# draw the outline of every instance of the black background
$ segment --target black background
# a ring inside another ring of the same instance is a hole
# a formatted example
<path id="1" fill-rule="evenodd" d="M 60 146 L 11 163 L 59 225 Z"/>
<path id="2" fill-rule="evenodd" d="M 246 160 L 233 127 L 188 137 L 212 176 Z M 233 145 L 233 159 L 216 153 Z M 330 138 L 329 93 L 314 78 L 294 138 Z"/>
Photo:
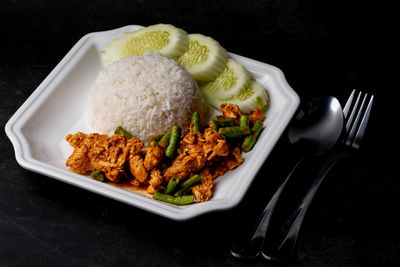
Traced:
<path id="1" fill-rule="evenodd" d="M 398 266 L 400 259 L 398 207 L 400 198 L 397 165 L 399 161 L 396 126 L 398 119 L 396 92 L 399 84 L 390 82 L 398 70 L 398 63 L 395 59 L 394 40 L 398 34 L 398 29 L 391 29 L 397 20 L 394 9 L 379 1 L 372 2 L 276 0 L 264 1 L 85 1 L 5 1 L 0 4 L 0 117 L 2 127 L 19 107 L 82 36 L 90 32 L 108 30 L 131 24 L 146 26 L 159 23 L 171 23 L 191 33 L 197 32 L 211 36 L 220 42 L 228 51 L 274 65 L 283 71 L 289 83 L 299 95 L 302 102 L 321 95 L 333 95 L 343 102 L 354 87 L 375 94 L 375 102 L 364 142 L 357 158 L 341 162 L 331 171 L 316 197 L 304 224 L 296 257 L 286 264 L 293 266 Z M 185 222 L 175 222 L 23 169 L 16 163 L 12 146 L 3 130 L 1 134 L 0 189 L 0 265 L 23 266 L 117 266 L 263 266 L 271 264 L 260 258 L 249 261 L 237 260 L 230 255 L 229 250 L 235 236 L 257 217 L 278 185 L 289 171 L 292 163 L 288 158 L 292 151 L 285 137 L 281 139 L 266 162 L 240 205 L 232 210 L 207 214 Z"/>

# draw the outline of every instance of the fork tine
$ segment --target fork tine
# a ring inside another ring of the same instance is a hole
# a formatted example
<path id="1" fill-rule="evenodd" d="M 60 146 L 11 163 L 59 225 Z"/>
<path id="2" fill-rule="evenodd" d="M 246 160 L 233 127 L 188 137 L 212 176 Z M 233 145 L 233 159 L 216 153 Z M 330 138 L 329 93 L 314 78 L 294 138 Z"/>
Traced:
<path id="1" fill-rule="evenodd" d="M 361 103 L 359 107 L 358 103 L 360 98 L 362 94 L 362 92 L 360 92 L 357 98 L 357 100 L 353 108 L 352 112 L 352 116 L 356 114 L 356 116 L 354 119 L 354 120 L 351 125 L 352 125 L 350 131 L 348 132 L 348 136 L 345 143 L 346 145 L 350 146 L 354 138 L 361 116 L 362 118 L 362 113 L 365 102 L 367 95 L 368 94 L 365 94 Z"/>
<path id="2" fill-rule="evenodd" d="M 353 99 L 354 95 L 356 90 L 354 88 L 348 99 L 344 107 L 343 112 L 345 120 L 348 118 L 349 112 Z"/>
<path id="3" fill-rule="evenodd" d="M 352 109 L 351 116 L 350 120 L 351 119 L 352 121 L 348 121 L 347 125 L 351 126 L 351 130 L 350 128 L 346 131 L 347 137 L 345 141 L 345 145 L 350 146 L 354 148 L 358 148 L 359 146 L 359 142 L 358 145 L 354 144 L 356 133 L 357 132 L 358 133 L 361 126 L 360 121 L 364 120 L 365 115 L 369 112 L 366 111 L 368 111 L 365 107 L 367 101 L 366 100 L 369 94 L 365 93 L 362 99 L 361 104 L 358 103 L 360 99 L 363 94 L 364 93 L 360 92 L 357 98 L 357 100 L 355 104 Z M 352 116 L 356 116 L 353 121 Z"/>
<path id="4" fill-rule="evenodd" d="M 360 146 L 361 141 L 362 141 L 365 130 L 368 123 L 369 118 L 373 101 L 374 97 L 373 94 L 370 99 L 367 107 L 365 111 L 359 128 L 356 135 L 352 146 L 356 149 L 358 149 Z"/>
<path id="5" fill-rule="evenodd" d="M 346 127 L 346 134 L 349 135 L 351 124 L 352 126 L 353 119 L 357 110 L 357 108 L 361 95 L 362 91 L 361 93 L 360 91 L 356 99 L 355 103 L 351 112 L 349 116 L 348 114 L 348 118 L 345 117 L 346 120 L 347 118 Z M 351 104 L 347 107 L 350 109 L 351 105 Z M 351 97 L 351 99 L 350 104 L 352 101 L 353 97 Z M 347 106 L 347 102 L 346 105 Z M 349 99 L 350 101 L 350 98 Z"/>

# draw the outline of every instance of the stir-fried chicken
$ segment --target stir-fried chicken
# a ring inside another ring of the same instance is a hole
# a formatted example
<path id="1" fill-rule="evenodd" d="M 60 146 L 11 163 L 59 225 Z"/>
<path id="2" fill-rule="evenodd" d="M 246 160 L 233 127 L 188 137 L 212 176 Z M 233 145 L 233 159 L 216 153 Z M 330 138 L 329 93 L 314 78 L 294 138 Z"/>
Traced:
<path id="1" fill-rule="evenodd" d="M 242 114 L 238 106 L 234 104 L 222 104 L 221 103 L 220 108 L 222 112 L 224 117 L 226 118 L 230 118 L 232 117 L 237 119 L 237 120 L 239 119 L 241 114 Z"/>
<path id="2" fill-rule="evenodd" d="M 217 161 L 214 162 L 208 166 L 205 166 L 200 172 L 200 176 L 203 177 L 209 177 L 213 180 L 220 176 L 221 176 L 226 173 L 229 169 L 226 165 L 220 164 L 224 162 Z"/>
<path id="3" fill-rule="evenodd" d="M 208 201 L 213 195 L 214 185 L 213 181 L 218 177 L 239 166 L 243 163 L 241 147 L 237 146 L 237 139 L 231 138 L 228 144 L 223 132 L 219 133 L 216 129 L 215 124 L 211 120 L 210 127 L 201 132 L 198 125 L 194 128 L 195 122 L 190 125 L 190 130 L 183 137 L 176 151 L 177 157 L 171 162 L 170 157 L 165 157 L 165 147 L 154 139 L 148 147 L 144 147 L 144 143 L 135 136 L 128 139 L 125 134 L 115 134 L 109 137 L 107 135 L 78 133 L 67 135 L 66 139 L 75 150 L 66 162 L 72 172 L 87 175 L 94 171 L 102 172 L 109 181 L 117 182 L 123 179 L 138 187 L 147 186 L 147 193 L 152 194 L 158 191 L 164 192 L 172 176 L 177 175 L 181 182 L 195 174 L 200 174 L 201 181 L 190 188 L 184 194 L 193 194 L 196 202 Z M 237 127 L 242 114 L 238 106 L 233 104 L 221 104 L 221 108 L 224 118 L 235 118 Z M 252 114 L 248 115 L 252 124 L 264 120 L 264 114 L 257 108 Z"/>
<path id="4" fill-rule="evenodd" d="M 200 175 L 202 179 L 202 182 L 192 188 L 192 192 L 195 196 L 197 202 L 201 202 L 208 201 L 211 197 L 213 193 L 213 180 L 231 170 L 239 166 L 244 162 L 241 156 L 241 151 L 239 147 L 234 147 L 230 152 L 229 150 L 229 155 L 224 157 L 217 157 L 213 160 L 207 162 L 206 166 L 203 167 L 200 172 Z"/>
<path id="5" fill-rule="evenodd" d="M 190 130 L 183 138 L 181 142 L 181 148 L 182 150 L 186 150 L 189 145 L 193 145 L 197 143 L 200 139 L 200 141 L 204 141 L 204 137 L 203 136 L 200 132 L 196 131 Z"/>
<path id="6" fill-rule="evenodd" d="M 153 169 L 152 171 L 151 169 L 150 176 L 149 185 L 146 192 L 151 194 L 155 192 L 160 190 L 160 188 L 163 188 L 162 184 L 164 180 L 160 170 L 158 169 Z"/>
<path id="7" fill-rule="evenodd" d="M 164 175 L 168 181 L 173 175 L 177 175 L 180 179 L 184 179 L 191 173 L 197 172 L 203 167 L 207 160 L 211 160 L 214 156 L 226 156 L 229 152 L 224 136 L 220 135 L 217 131 L 207 128 L 205 131 L 204 135 L 195 131 L 189 131 L 183 139 L 181 145 L 182 152 L 175 160 L 172 165 L 165 171 Z"/>
<path id="8" fill-rule="evenodd" d="M 249 116 L 251 123 L 255 123 L 255 121 L 260 120 L 258 121 L 263 121 L 264 119 L 264 112 L 263 114 L 259 108 L 256 108 L 254 112 L 249 115 Z"/>
<path id="9" fill-rule="evenodd" d="M 201 153 L 193 154 L 195 153 L 189 154 L 185 152 L 181 153 L 174 161 L 172 165 L 168 168 L 166 170 L 164 174 L 166 181 L 169 181 L 172 176 L 174 175 L 178 176 L 181 180 L 185 178 L 191 173 L 197 172 L 199 170 L 203 167 L 206 160 L 206 158 L 201 154 L 203 153 L 199 150 L 197 151 Z M 195 150 L 191 150 L 192 152 Z"/>
<path id="10" fill-rule="evenodd" d="M 229 155 L 228 155 L 224 157 L 217 157 L 212 161 L 207 162 L 206 166 L 201 170 L 200 175 L 202 177 L 212 176 L 212 180 L 213 180 L 220 176 L 224 175 L 227 172 L 239 166 L 243 163 L 243 160 L 241 156 L 241 151 L 239 147 L 234 147 L 230 152 L 229 150 Z"/>
<path id="11" fill-rule="evenodd" d="M 230 152 L 228 156 L 223 158 L 225 165 L 227 166 L 229 170 L 231 170 L 239 166 L 243 163 L 243 160 L 241 156 L 241 151 L 239 147 L 234 147 Z"/>
<path id="12" fill-rule="evenodd" d="M 197 202 L 203 202 L 207 201 L 212 197 L 214 184 L 213 184 L 211 175 L 207 175 L 209 176 L 202 177 L 202 182 L 192 188 L 192 192 L 195 197 Z"/>
<path id="13" fill-rule="evenodd" d="M 143 182 L 147 179 L 148 173 L 144 165 L 144 161 L 141 155 L 139 154 L 130 154 L 129 159 L 129 169 L 131 173 L 139 182 Z"/>
<path id="14" fill-rule="evenodd" d="M 164 152 L 159 146 L 155 146 L 153 147 L 147 147 L 142 149 L 142 153 L 145 153 L 144 165 L 145 167 L 148 171 L 151 170 L 157 166 L 163 158 Z"/>
<path id="15" fill-rule="evenodd" d="M 74 147 L 74 151 L 72 155 L 68 158 L 66 164 L 72 172 L 85 175 L 90 173 L 94 169 L 88 156 L 88 152 L 93 145 L 94 145 L 97 138 L 100 139 L 106 139 L 107 136 L 96 134 L 91 134 L 91 139 L 87 138 L 86 140 L 87 135 L 83 133 L 79 132 L 75 134 L 70 134 L 66 136 L 66 141 L 69 142 L 72 147 Z"/>
<path id="16" fill-rule="evenodd" d="M 118 181 L 121 177 L 121 175 L 125 177 L 127 176 L 124 166 L 133 142 L 127 139 L 125 135 L 114 135 L 110 137 L 106 135 L 94 134 L 86 134 L 79 132 L 72 135 L 71 134 L 66 136 L 66 140 L 74 147 L 74 151 L 67 161 L 66 165 L 69 166 L 71 171 L 80 174 L 88 174 L 95 170 L 98 170 L 104 173 L 106 177 L 112 181 Z"/>
<path id="17" fill-rule="evenodd" d="M 135 137 L 133 137 L 128 140 L 130 140 L 134 139 L 134 141 L 132 141 L 132 145 L 130 150 L 128 162 L 129 164 L 129 169 L 131 173 L 139 182 L 143 182 L 147 179 L 148 173 L 148 172 L 144 165 L 144 161 L 140 153 L 144 145 L 142 141 L 141 141 Z"/>
<path id="18" fill-rule="evenodd" d="M 230 151 L 224 137 L 214 130 L 206 129 L 204 135 L 196 131 L 189 131 L 184 137 L 181 143 L 181 148 L 182 152 L 175 160 L 171 166 L 167 168 L 163 176 L 160 169 L 156 168 L 160 163 L 163 158 L 164 152 L 161 148 L 157 146 L 144 148 L 144 143 L 135 137 L 128 139 L 122 134 L 109 137 L 105 135 L 77 133 L 73 135 L 69 135 L 65 138 L 75 149 L 73 153 L 67 161 L 67 166 L 71 167 L 71 171 L 82 174 L 88 174 L 95 170 L 100 170 L 112 181 L 117 182 L 122 176 L 127 177 L 124 165 L 127 161 L 130 172 L 133 176 L 131 183 L 136 186 L 140 186 L 149 178 L 147 192 L 152 193 L 160 190 L 163 186 L 164 181 L 175 175 L 183 179 L 190 174 L 200 171 L 202 182 L 192 188 L 192 192 L 195 196 L 198 202 L 207 201 L 212 196 L 213 182 L 215 178 L 240 165 L 243 161 L 241 157 L 240 147 L 235 147 Z M 142 154 L 145 154 L 144 159 Z"/>
<path id="19" fill-rule="evenodd" d="M 216 156 L 224 156 L 228 155 L 229 151 L 228 145 L 226 143 L 225 137 L 220 134 L 216 131 L 209 128 L 207 128 L 204 133 L 204 139 L 203 148 L 207 156 L 207 160 L 211 160 L 212 159 Z"/>

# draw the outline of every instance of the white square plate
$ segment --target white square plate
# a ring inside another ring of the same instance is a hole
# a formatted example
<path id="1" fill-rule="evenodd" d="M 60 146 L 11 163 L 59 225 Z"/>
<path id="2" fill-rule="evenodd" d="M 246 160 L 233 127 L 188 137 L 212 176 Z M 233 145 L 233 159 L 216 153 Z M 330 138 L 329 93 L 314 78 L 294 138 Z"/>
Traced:
<path id="1" fill-rule="evenodd" d="M 69 171 L 65 164 L 67 158 L 72 150 L 64 141 L 65 135 L 78 131 L 89 132 L 83 118 L 85 107 L 85 97 L 95 80 L 102 67 L 101 60 L 101 52 L 110 41 L 125 32 L 142 28 L 142 26 L 132 25 L 109 31 L 90 33 L 79 40 L 76 44 L 12 117 L 6 125 L 5 130 L 14 147 L 17 162 L 24 168 L 80 187 L 91 191 L 175 220 L 185 220 L 207 212 L 231 208 L 235 206 L 241 201 L 260 168 L 268 156 L 295 112 L 299 104 L 299 97 L 288 84 L 282 72 L 276 67 L 250 59 L 230 53 L 230 56 L 245 66 L 261 84 L 267 88 L 270 96 L 270 107 L 266 114 L 265 127 L 251 152 L 243 154 L 245 162 L 236 169 L 215 180 L 215 192 L 211 200 L 207 202 L 183 206 L 177 206 L 153 200 L 144 191 L 135 191 L 117 187 L 90 179 L 89 177 L 76 174 Z"/>

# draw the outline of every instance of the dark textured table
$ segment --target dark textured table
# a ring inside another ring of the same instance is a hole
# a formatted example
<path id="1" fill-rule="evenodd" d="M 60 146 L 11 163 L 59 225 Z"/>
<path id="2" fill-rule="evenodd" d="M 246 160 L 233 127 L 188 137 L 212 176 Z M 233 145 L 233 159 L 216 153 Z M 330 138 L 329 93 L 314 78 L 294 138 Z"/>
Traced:
<path id="1" fill-rule="evenodd" d="M 3 128 L 7 121 L 77 41 L 86 33 L 107 30 L 131 24 L 148 25 L 160 23 L 171 23 L 192 33 L 199 32 L 216 38 L 228 51 L 274 65 L 282 69 L 289 83 L 299 95 L 303 102 L 320 95 L 335 95 L 343 102 L 354 87 L 375 93 L 376 100 L 364 142 L 357 158 L 342 162 L 333 169 L 320 189 L 306 219 L 295 258 L 285 264 L 293 266 L 400 266 L 400 255 L 398 205 L 400 199 L 398 169 L 399 164 L 397 133 L 393 121 L 398 121 L 394 93 L 399 90 L 396 84 L 387 83 L 390 78 L 388 65 L 394 56 L 389 50 L 392 41 L 389 37 L 391 21 L 390 8 L 383 10 L 379 3 L 361 4 L 333 1 L 153 1 L 16 1 L 5 0 L 0 3 L 0 27 L 1 31 L 0 54 L 0 117 Z M 229 252 L 233 239 L 252 219 L 256 218 L 291 167 L 292 162 L 287 160 L 291 150 L 286 138 L 282 138 L 265 163 L 240 205 L 231 210 L 207 214 L 185 222 L 176 222 L 164 218 L 26 170 L 20 167 L 15 160 L 13 147 L 3 131 L 1 135 L 0 206 L 0 266 L 242 266 L 264 266 L 270 264 L 263 259 L 244 261 L 233 258 Z"/>

